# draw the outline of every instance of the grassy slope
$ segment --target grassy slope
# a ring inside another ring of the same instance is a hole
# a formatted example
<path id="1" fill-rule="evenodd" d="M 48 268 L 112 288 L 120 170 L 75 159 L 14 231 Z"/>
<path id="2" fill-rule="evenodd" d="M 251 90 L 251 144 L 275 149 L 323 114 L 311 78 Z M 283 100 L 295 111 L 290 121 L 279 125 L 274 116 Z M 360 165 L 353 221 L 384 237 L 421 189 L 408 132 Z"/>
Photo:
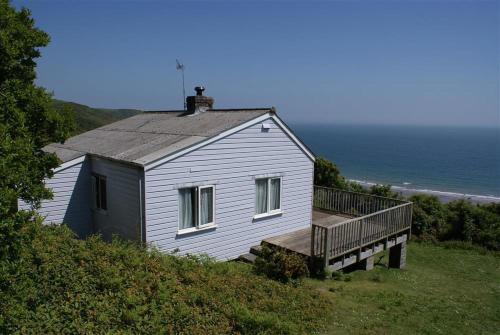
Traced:
<path id="1" fill-rule="evenodd" d="M 141 112 L 142 111 L 131 109 L 114 109 L 92 108 L 85 105 L 59 100 L 53 100 L 53 105 L 56 110 L 61 110 L 67 107 L 71 112 L 74 115 L 77 127 L 75 134 L 78 134 L 128 117 L 132 116 Z"/>
<path id="2" fill-rule="evenodd" d="M 248 265 L 236 263 L 217 263 L 167 255 L 156 252 L 148 252 L 134 245 L 119 242 L 105 243 L 95 237 L 83 241 L 72 238 L 68 229 L 63 227 L 36 227 L 35 240 L 26 244 L 20 262 L 14 263 L 0 262 L 0 334 L 12 333 L 53 334 L 102 334 L 157 334 L 164 333 L 187 334 L 217 334 L 234 333 L 257 334 L 301 334 L 321 329 L 326 323 L 327 312 L 333 308 L 332 303 L 319 292 L 308 288 L 286 285 L 254 275 Z"/>
<path id="3" fill-rule="evenodd" d="M 500 257 L 490 255 L 483 255 L 478 252 L 415 244 L 409 246 L 407 271 L 389 270 L 379 267 L 370 272 L 356 271 L 349 274 L 350 281 L 327 280 L 323 281 L 309 279 L 298 287 L 282 284 L 253 274 L 250 266 L 244 264 L 203 262 L 145 251 L 131 244 L 117 243 L 107 244 L 94 237 L 82 242 L 73 238 L 65 227 L 46 227 L 37 231 L 35 240 L 26 246 L 20 263 L 10 264 L 0 262 L 0 333 L 11 333 L 17 330 L 23 333 L 160 333 L 213 334 L 234 333 L 257 334 L 302 334 L 306 333 L 393 334 L 495 334 L 500 328 Z"/>
<path id="4" fill-rule="evenodd" d="M 329 321 L 332 333 L 351 333 L 374 334 L 386 333 L 397 334 L 417 333 L 422 334 L 498 334 L 500 327 L 500 257 L 491 255 L 483 255 L 477 252 L 412 243 L 409 247 L 407 258 L 407 270 L 388 270 L 380 266 L 369 272 L 356 271 L 347 275 L 351 281 L 323 281 L 309 280 L 309 284 L 329 294 L 335 305 Z"/>

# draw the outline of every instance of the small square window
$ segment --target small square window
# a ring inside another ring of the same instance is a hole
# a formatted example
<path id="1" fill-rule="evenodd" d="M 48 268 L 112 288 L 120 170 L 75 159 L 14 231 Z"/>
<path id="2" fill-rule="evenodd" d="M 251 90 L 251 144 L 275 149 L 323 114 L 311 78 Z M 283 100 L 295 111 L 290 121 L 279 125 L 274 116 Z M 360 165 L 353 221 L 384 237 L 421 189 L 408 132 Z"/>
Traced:
<path id="1" fill-rule="evenodd" d="M 274 178 L 262 178 L 256 179 L 255 183 L 256 187 L 256 198 L 255 211 L 256 215 L 268 214 L 272 214 L 281 211 L 281 177 L 276 177 Z"/>
<path id="2" fill-rule="evenodd" d="M 215 190 L 214 186 L 201 186 L 199 187 L 183 188 L 179 190 L 179 230 L 194 228 L 202 228 L 206 226 L 214 225 L 214 200 Z"/>

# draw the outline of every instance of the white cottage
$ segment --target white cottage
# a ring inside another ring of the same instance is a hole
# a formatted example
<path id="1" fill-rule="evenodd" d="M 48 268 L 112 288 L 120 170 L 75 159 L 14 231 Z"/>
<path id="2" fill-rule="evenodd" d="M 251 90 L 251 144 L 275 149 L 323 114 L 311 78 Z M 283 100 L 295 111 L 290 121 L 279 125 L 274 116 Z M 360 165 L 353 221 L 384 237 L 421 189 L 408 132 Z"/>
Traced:
<path id="1" fill-rule="evenodd" d="M 155 246 L 164 251 L 178 250 L 182 253 L 205 253 L 221 260 L 232 259 L 247 252 L 251 246 L 259 244 L 265 238 L 311 226 L 314 156 L 276 114 L 273 108 L 255 109 L 213 109 L 213 98 L 202 95 L 203 88 L 197 88 L 197 96 L 187 97 L 187 111 L 146 112 L 82 134 L 69 139 L 63 144 L 49 144 L 45 150 L 56 154 L 62 162 L 46 185 L 53 190 L 53 199 L 42 203 L 39 213 L 46 217 L 45 223 L 65 223 L 82 237 L 99 232 L 106 240 L 115 234 L 125 239 L 138 240 Z"/>

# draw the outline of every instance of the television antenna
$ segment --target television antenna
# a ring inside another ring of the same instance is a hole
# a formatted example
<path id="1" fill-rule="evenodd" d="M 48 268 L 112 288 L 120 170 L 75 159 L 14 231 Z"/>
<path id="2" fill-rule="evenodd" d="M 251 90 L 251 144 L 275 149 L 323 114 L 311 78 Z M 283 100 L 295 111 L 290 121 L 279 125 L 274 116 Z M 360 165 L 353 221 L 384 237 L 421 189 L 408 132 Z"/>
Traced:
<path id="1" fill-rule="evenodd" d="M 181 63 L 180 63 L 178 59 L 176 59 L 176 69 L 181 71 L 182 75 L 183 96 L 184 110 L 186 110 L 186 104 L 185 87 L 185 82 L 184 75 L 185 65 Z"/>

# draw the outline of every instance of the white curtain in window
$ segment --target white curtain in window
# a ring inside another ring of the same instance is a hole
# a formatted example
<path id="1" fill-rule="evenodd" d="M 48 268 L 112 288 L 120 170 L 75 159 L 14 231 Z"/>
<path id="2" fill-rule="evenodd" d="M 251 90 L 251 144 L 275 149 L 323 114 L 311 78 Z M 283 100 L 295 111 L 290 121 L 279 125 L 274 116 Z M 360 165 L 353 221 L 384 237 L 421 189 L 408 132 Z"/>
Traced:
<path id="1" fill-rule="evenodd" d="M 257 179 L 256 182 L 256 214 L 266 213 L 267 212 L 268 192 L 268 180 L 266 179 Z"/>
<path id="2" fill-rule="evenodd" d="M 281 180 L 279 178 L 275 178 L 270 180 L 270 210 L 273 210 L 280 209 L 280 194 L 281 188 L 280 184 Z"/>
<path id="3" fill-rule="evenodd" d="M 193 214 L 193 199 L 192 195 L 193 189 L 189 188 L 184 189 L 179 189 L 179 202 L 180 218 L 179 229 L 183 229 L 190 228 L 195 226 Z"/>
<path id="4" fill-rule="evenodd" d="M 202 188 L 200 192 L 200 225 L 204 225 L 213 222 L 213 189 L 214 188 L 211 187 L 207 188 Z"/>

